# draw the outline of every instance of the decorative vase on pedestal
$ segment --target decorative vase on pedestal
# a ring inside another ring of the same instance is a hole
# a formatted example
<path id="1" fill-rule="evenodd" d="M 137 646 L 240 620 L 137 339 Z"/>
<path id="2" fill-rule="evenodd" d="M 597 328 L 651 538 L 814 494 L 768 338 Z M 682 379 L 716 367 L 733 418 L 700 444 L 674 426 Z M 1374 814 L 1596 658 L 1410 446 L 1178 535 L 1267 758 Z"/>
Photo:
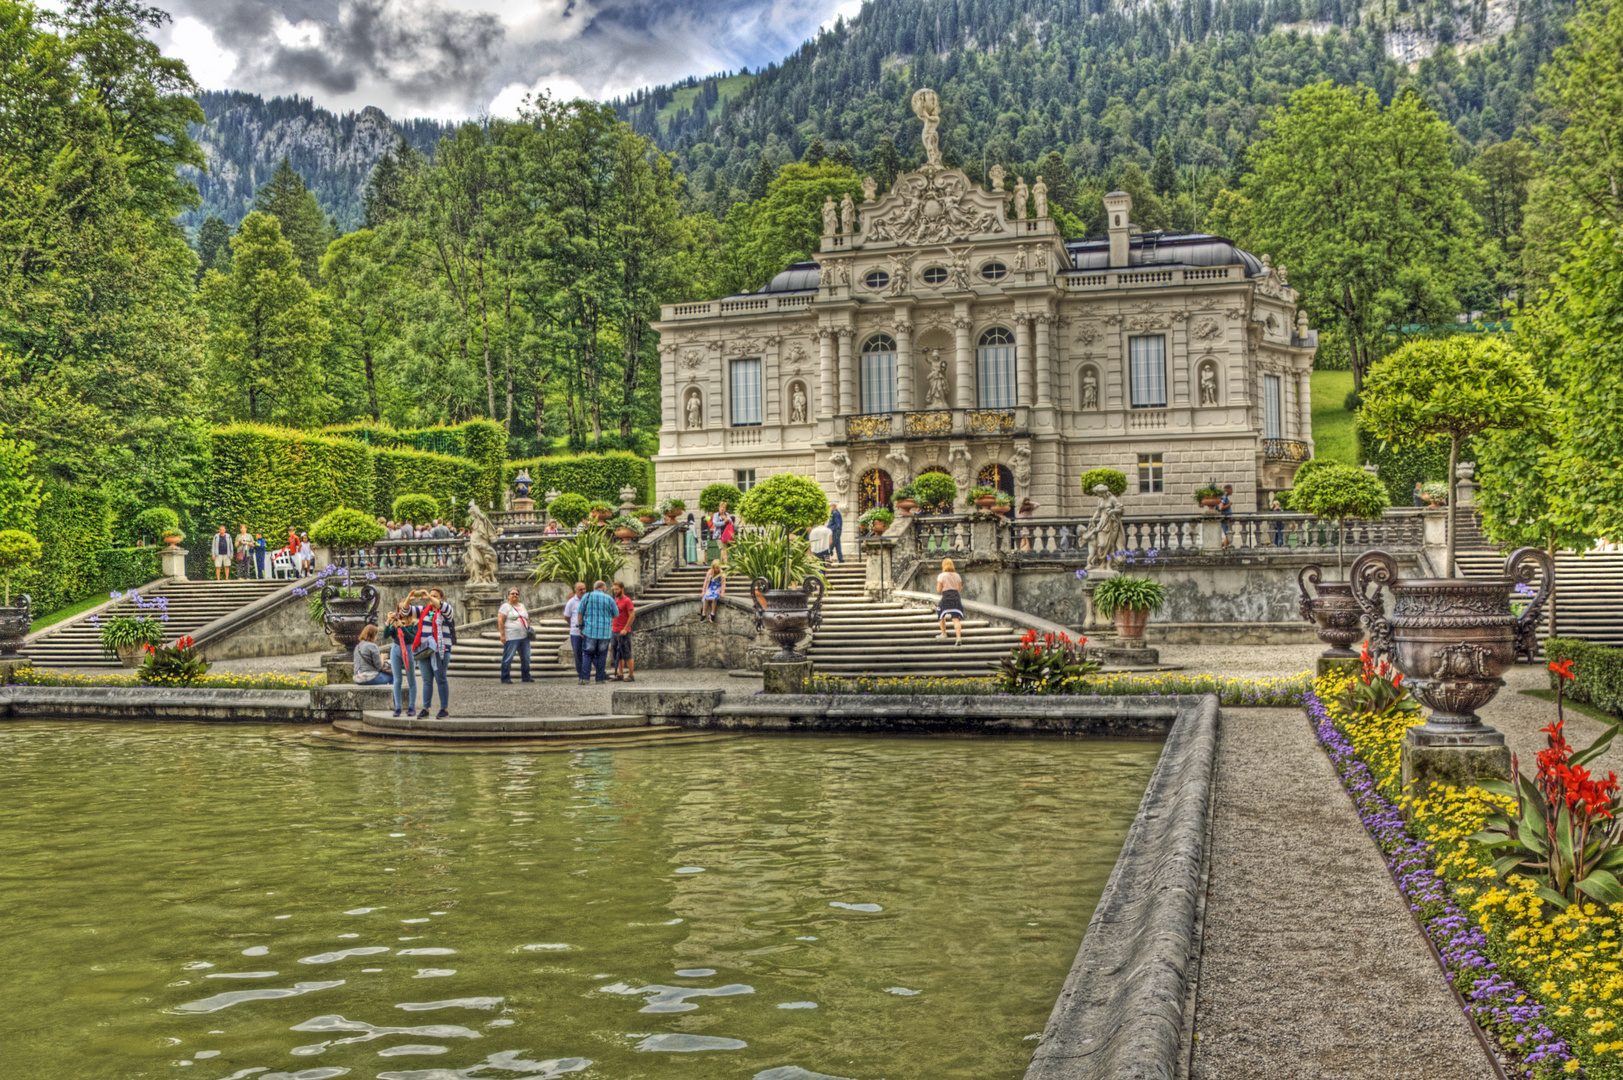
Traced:
<path id="1" fill-rule="evenodd" d="M 330 584 L 323 587 L 320 594 L 323 605 L 323 626 L 332 637 L 334 644 L 347 655 L 352 655 L 363 628 L 369 624 L 375 625 L 379 602 L 379 595 L 375 587 L 368 585 L 361 586 L 359 597 L 344 597 L 340 595 L 340 587 Z"/>
<path id="2" fill-rule="evenodd" d="M 31 622 L 31 597 L 26 594 L 20 594 L 16 605 L 0 607 L 0 659 L 9 659 L 17 656 L 17 651 L 30 630 Z"/>
<path id="3" fill-rule="evenodd" d="M 756 630 L 765 631 L 780 647 L 781 651 L 769 659 L 769 663 L 800 663 L 807 659 L 795 650 L 795 645 L 805 638 L 806 631 L 820 626 L 825 587 L 822 580 L 814 576 L 807 576 L 799 589 L 772 589 L 766 577 L 758 577 L 751 582 Z"/>
<path id="4" fill-rule="evenodd" d="M 1322 567 L 1310 565 L 1298 572 L 1299 597 L 1299 613 L 1305 621 L 1316 624 L 1318 638 L 1329 647 L 1320 655 L 1325 659 L 1357 659 L 1358 655 L 1349 648 L 1365 635 L 1360 623 L 1362 613 L 1359 600 L 1354 597 L 1352 584 L 1348 582 L 1325 582 L 1321 581 Z M 1315 595 L 1308 593 L 1309 582 L 1314 586 Z M 1371 600 L 1379 607 L 1381 603 L 1378 595 Z"/>
<path id="5" fill-rule="evenodd" d="M 629 542 L 637 539 L 638 535 L 635 530 L 628 528 L 617 528 L 614 532 L 616 539 L 622 542 Z"/>
<path id="6" fill-rule="evenodd" d="M 911 515 L 918 505 L 915 499 L 907 498 L 903 498 L 895 502 L 895 509 L 905 516 Z"/>

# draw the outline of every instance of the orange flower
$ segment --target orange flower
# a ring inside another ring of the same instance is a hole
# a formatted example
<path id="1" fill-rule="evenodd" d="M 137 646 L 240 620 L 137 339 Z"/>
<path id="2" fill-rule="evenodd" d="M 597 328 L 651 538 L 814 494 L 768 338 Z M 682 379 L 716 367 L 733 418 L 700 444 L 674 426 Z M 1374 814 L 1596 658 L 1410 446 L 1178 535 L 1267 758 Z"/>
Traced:
<path id="1" fill-rule="evenodd" d="M 1570 659 L 1552 662 L 1548 666 L 1548 670 L 1557 674 L 1562 680 L 1575 680 L 1576 677 L 1572 670 L 1573 661 Z"/>

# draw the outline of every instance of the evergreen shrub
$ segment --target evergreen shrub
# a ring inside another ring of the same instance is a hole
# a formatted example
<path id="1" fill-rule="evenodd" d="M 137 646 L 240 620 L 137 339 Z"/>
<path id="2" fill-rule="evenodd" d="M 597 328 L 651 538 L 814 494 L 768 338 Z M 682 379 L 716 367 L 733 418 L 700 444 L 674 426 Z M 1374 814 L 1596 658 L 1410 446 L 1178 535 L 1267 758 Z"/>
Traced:
<path id="1" fill-rule="evenodd" d="M 136 538 L 150 544 L 159 543 L 164 535 L 173 535 L 181 531 L 179 515 L 173 510 L 165 507 L 153 507 L 138 514 L 134 520 L 134 529 Z"/>
<path id="2" fill-rule="evenodd" d="M 102 584 L 101 556 L 111 543 L 111 513 L 106 495 L 96 490 L 72 487 L 55 480 L 44 481 L 36 535 L 43 551 L 33 567 L 19 575 L 13 586 L 31 594 L 36 611 L 51 612 L 105 590 Z"/>
<path id="3" fill-rule="evenodd" d="M 701 492 L 699 502 L 700 510 L 707 514 L 714 513 L 722 502 L 726 502 L 731 512 L 736 512 L 744 498 L 744 494 L 736 485 L 728 483 L 717 483 L 706 486 Z"/>
<path id="4" fill-rule="evenodd" d="M 373 516 L 363 511 L 340 507 L 329 512 L 311 526 L 308 531 L 311 543 L 316 546 L 332 548 L 351 548 L 362 547 L 375 543 L 384 537 L 385 533 Z"/>
<path id="5" fill-rule="evenodd" d="M 1113 495 L 1120 496 L 1126 491 L 1128 481 L 1126 475 L 1118 470 L 1106 468 L 1096 468 L 1084 472 L 1080 478 L 1081 491 L 1085 495 L 1092 495 L 1094 486 L 1103 483 Z"/>
<path id="6" fill-rule="evenodd" d="M 627 451 L 610 451 L 605 453 L 568 456 L 551 456 L 508 462 L 504 469 L 502 487 L 505 491 L 520 470 L 527 468 L 534 482 L 534 491 L 543 493 L 554 490 L 618 503 L 620 489 L 629 485 L 637 491 L 636 501 L 641 505 L 650 502 L 653 489 L 652 462 Z"/>
<path id="7" fill-rule="evenodd" d="M 462 458 L 412 449 L 374 449 L 372 453 L 374 498 L 372 504 L 376 516 L 388 516 L 397 497 L 410 494 L 426 494 L 435 499 L 447 518 L 459 525 L 467 524 L 467 506 L 470 499 L 477 499 L 487 505 L 501 505 L 487 502 L 480 496 L 484 488 L 485 473 L 477 464 Z"/>
<path id="8" fill-rule="evenodd" d="M 1574 701 L 1592 705 L 1623 718 L 1623 649 L 1604 647 L 1584 640 L 1552 637 L 1544 641 L 1544 651 L 1551 661 L 1572 660 L 1575 680 L 1567 684 L 1563 692 Z M 1559 677 L 1551 672 L 1552 690 Z"/>
<path id="9" fill-rule="evenodd" d="M 1418 445 L 1384 443 L 1359 426 L 1356 430 L 1358 450 L 1361 460 L 1374 463 L 1379 467 L 1378 478 L 1386 488 L 1390 504 L 1397 506 L 1411 506 L 1413 499 L 1413 489 L 1416 482 L 1433 481 L 1447 482 L 1449 451 L 1449 439 L 1443 436 Z M 1471 439 L 1462 444 L 1461 461 L 1474 460 Z"/>
<path id="10" fill-rule="evenodd" d="M 779 525 L 794 531 L 806 530 L 827 520 L 829 516 L 829 502 L 820 485 L 808 478 L 790 473 L 770 477 L 755 486 L 744 496 L 738 506 L 738 514 L 747 523 L 757 525 Z"/>
<path id="11" fill-rule="evenodd" d="M 547 506 L 547 513 L 562 526 L 573 529 L 590 513 L 591 503 L 584 496 L 571 492 L 567 492 L 560 495 Z"/>
<path id="12" fill-rule="evenodd" d="M 440 504 L 433 496 L 418 493 L 397 496 L 391 505 L 391 511 L 386 517 L 394 522 L 407 521 L 416 524 L 423 524 L 440 517 Z"/>
<path id="13" fill-rule="evenodd" d="M 11 603 L 13 577 L 40 557 L 41 547 L 34 537 L 26 532 L 15 529 L 0 530 L 0 581 L 3 585 L 3 597 L 0 602 L 7 606 Z"/>
<path id="14" fill-rule="evenodd" d="M 290 527 L 306 529 L 312 521 L 338 507 L 371 507 L 374 503 L 373 451 L 363 443 L 352 439 L 323 437 L 296 430 L 238 423 L 212 432 L 212 460 L 207 521 L 248 524 L 250 531 L 283 536 Z"/>

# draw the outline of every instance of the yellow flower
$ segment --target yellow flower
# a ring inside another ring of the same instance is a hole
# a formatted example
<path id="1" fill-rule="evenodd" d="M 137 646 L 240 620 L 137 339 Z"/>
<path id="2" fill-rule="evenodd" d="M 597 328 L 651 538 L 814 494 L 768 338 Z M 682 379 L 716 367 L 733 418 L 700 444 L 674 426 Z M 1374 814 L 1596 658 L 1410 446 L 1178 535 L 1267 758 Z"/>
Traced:
<path id="1" fill-rule="evenodd" d="M 1574 1073 L 1578 1072 L 1581 1066 L 1577 1058 L 1571 1058 L 1564 1064 L 1564 1071 L 1570 1073 Z"/>
<path id="2" fill-rule="evenodd" d="M 1604 1010 L 1597 1007 L 1591 1007 L 1585 1011 L 1585 1017 L 1589 1019 L 1594 1019 L 1604 1015 Z"/>

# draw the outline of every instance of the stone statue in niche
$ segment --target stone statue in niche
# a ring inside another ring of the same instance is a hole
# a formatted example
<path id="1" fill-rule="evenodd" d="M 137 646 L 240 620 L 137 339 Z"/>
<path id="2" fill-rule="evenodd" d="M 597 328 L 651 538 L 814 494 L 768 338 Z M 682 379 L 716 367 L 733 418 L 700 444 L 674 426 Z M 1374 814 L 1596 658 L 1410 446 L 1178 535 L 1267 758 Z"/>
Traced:
<path id="1" fill-rule="evenodd" d="M 1028 211 L 1029 190 L 1022 176 L 1018 176 L 1014 193 L 1014 198 L 1016 217 L 1020 220 L 1026 219 Z"/>
<path id="2" fill-rule="evenodd" d="M 948 408 L 948 390 L 947 361 L 938 347 L 925 350 L 928 367 L 928 382 L 926 396 L 926 407 L 934 409 Z"/>
<path id="3" fill-rule="evenodd" d="M 802 424 L 807 422 L 807 396 L 803 384 L 796 382 L 791 385 L 791 404 L 789 418 L 790 424 Z"/>
<path id="4" fill-rule="evenodd" d="M 928 168 L 934 169 L 942 167 L 938 130 L 941 111 L 938 95 L 933 89 L 925 87 L 917 90 L 911 100 L 911 108 L 922 122 L 921 140 L 926 152 Z"/>
<path id="5" fill-rule="evenodd" d="M 839 229 L 838 211 L 831 195 L 825 198 L 825 202 L 822 209 L 823 235 L 831 237 L 837 234 Z"/>
<path id="6" fill-rule="evenodd" d="M 702 428 L 702 407 L 700 393 L 696 390 L 692 390 L 687 394 L 685 407 L 686 417 L 686 428 L 690 430 Z"/>
<path id="7" fill-rule="evenodd" d="M 843 233 L 850 234 L 856 232 L 856 212 L 854 202 L 851 196 L 848 192 L 844 197 L 841 204 L 841 225 Z"/>
<path id="8" fill-rule="evenodd" d="M 1126 546 L 1126 536 L 1122 521 L 1125 512 L 1123 506 L 1106 485 L 1098 484 L 1093 489 L 1093 493 L 1100 501 L 1086 533 L 1089 545 L 1088 568 L 1106 567 Z"/>
<path id="9" fill-rule="evenodd" d="M 1032 193 L 1035 204 L 1035 217 L 1045 219 L 1048 215 L 1048 189 L 1040 175 L 1035 182 Z"/>
<path id="10" fill-rule="evenodd" d="M 1082 368 L 1080 392 L 1080 408 L 1085 411 L 1092 411 L 1099 409 L 1099 393 L 1098 378 L 1094 369 L 1090 366 Z"/>
<path id="11" fill-rule="evenodd" d="M 1201 364 L 1199 375 L 1199 398 L 1201 406 L 1215 406 L 1219 404 L 1219 390 L 1217 376 L 1215 368 L 1211 363 Z"/>

